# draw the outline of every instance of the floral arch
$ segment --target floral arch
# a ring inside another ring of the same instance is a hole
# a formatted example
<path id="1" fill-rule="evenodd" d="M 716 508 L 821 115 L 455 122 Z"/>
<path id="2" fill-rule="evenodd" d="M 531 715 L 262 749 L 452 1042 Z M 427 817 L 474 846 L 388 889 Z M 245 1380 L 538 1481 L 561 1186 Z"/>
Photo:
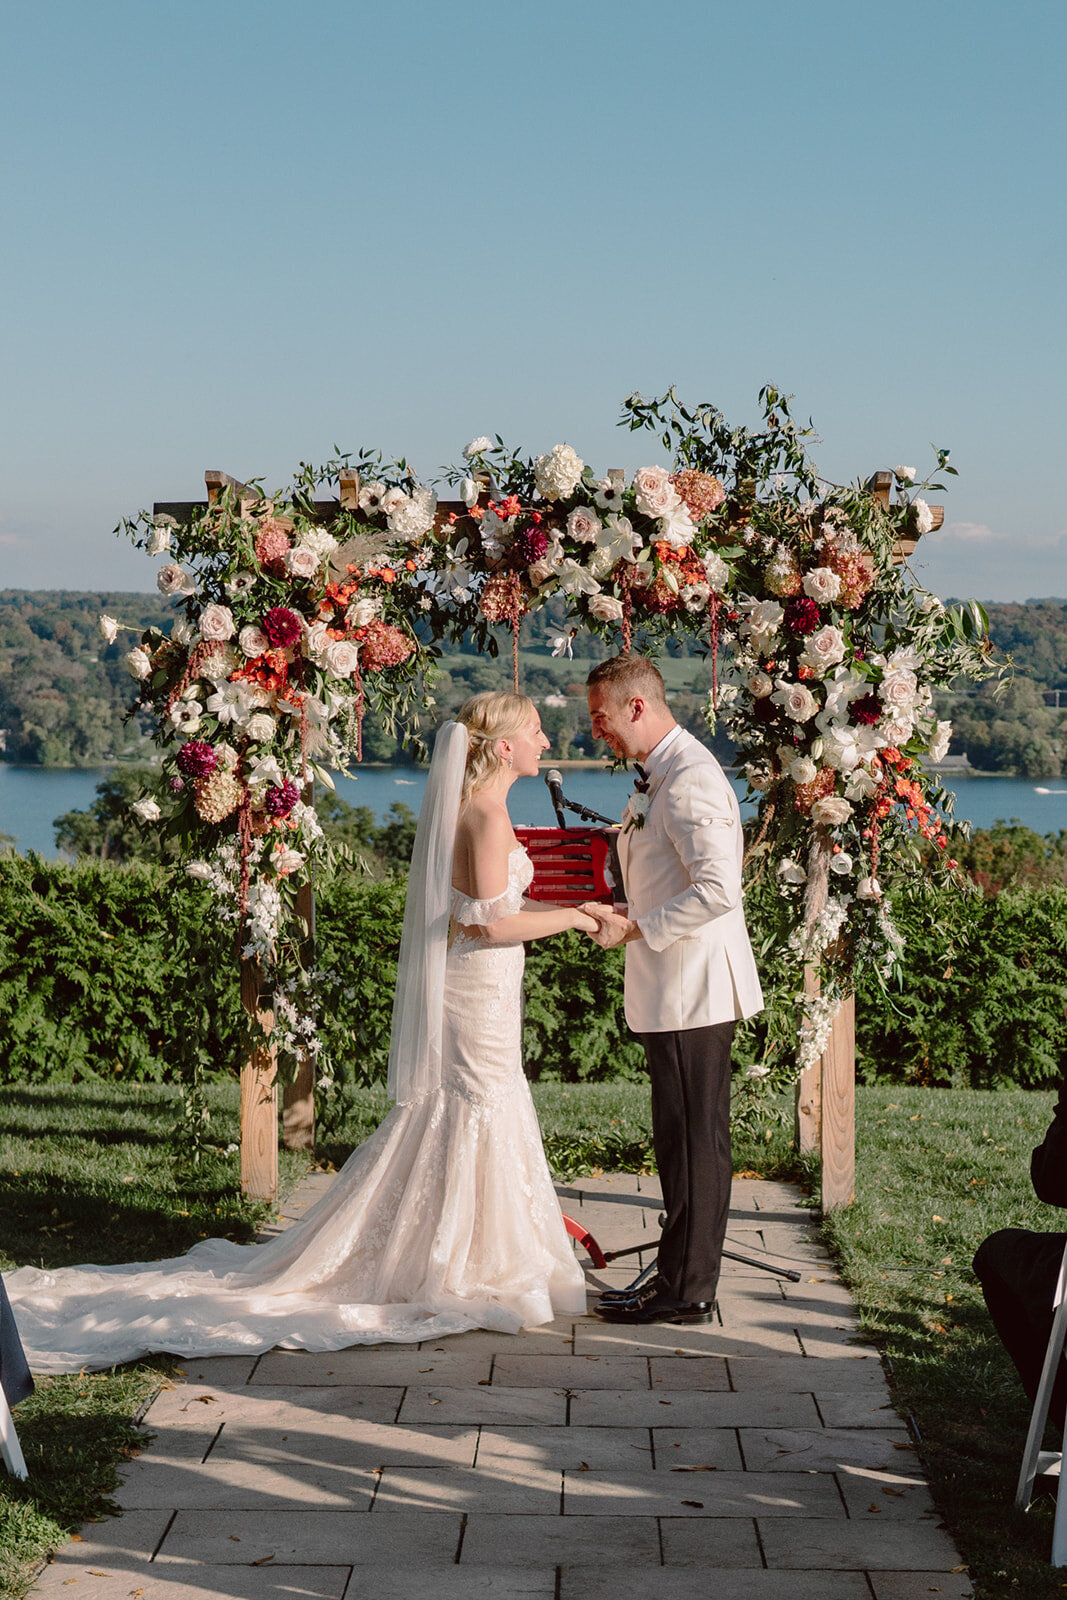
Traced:
<path id="1" fill-rule="evenodd" d="M 274 494 L 215 475 L 215 493 L 188 517 L 143 512 L 122 524 L 136 545 L 163 559 L 156 582 L 179 611 L 168 633 L 149 630 L 126 658 L 164 754 L 160 791 L 134 807 L 146 827 L 162 827 L 182 842 L 187 874 L 203 881 L 238 930 L 242 954 L 259 962 L 273 1017 L 271 1043 L 283 1064 L 317 1054 L 312 975 L 301 962 L 307 919 L 299 895 L 326 849 L 308 785 L 361 754 L 361 721 L 368 705 L 418 738 L 442 641 L 470 636 L 485 646 L 502 623 L 517 637 L 523 614 L 562 596 L 572 628 L 589 630 L 617 649 L 659 650 L 674 636 L 698 637 L 713 662 L 706 718 L 731 734 L 759 809 L 748 852 L 749 883 L 774 892 L 774 931 L 762 957 L 777 1000 L 778 1066 L 761 1069 L 772 1088 L 819 1057 L 857 959 L 890 977 L 902 949 L 891 911 L 893 881 L 922 869 L 950 876 L 951 801 L 923 763 L 945 755 L 950 728 L 935 717 L 933 691 L 960 677 L 991 674 L 986 619 L 978 605 L 948 608 L 918 585 L 904 557 L 940 517 L 924 498 L 954 472 L 943 449 L 925 480 L 903 465 L 868 486 L 826 483 L 805 452 L 813 433 L 794 422 L 786 396 L 765 387 L 760 427 L 731 427 L 713 406 L 686 407 L 675 395 L 625 401 L 620 425 L 652 434 L 672 465 L 598 473 L 567 444 L 530 458 L 487 436 L 473 440 L 444 478 L 458 497 L 445 503 L 406 464 L 366 450 L 300 469 L 291 488 Z M 337 483 L 337 499 L 315 499 L 323 485 Z M 113 639 L 120 625 L 105 617 L 100 626 Z"/>

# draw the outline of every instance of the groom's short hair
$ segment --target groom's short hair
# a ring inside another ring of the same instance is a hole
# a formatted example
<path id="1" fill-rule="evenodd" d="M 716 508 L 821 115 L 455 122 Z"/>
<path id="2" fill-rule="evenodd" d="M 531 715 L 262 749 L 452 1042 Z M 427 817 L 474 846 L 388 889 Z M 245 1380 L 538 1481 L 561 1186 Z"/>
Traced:
<path id="1" fill-rule="evenodd" d="M 625 653 L 596 663 L 587 678 L 587 687 L 604 686 L 614 701 L 626 700 L 638 694 L 656 706 L 667 707 L 664 681 L 654 662 L 648 658 Z"/>

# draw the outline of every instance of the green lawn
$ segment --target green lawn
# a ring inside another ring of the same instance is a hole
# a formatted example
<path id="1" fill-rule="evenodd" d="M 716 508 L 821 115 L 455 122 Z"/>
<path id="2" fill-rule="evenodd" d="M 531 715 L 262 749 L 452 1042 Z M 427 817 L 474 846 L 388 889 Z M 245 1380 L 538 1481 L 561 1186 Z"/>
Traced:
<path id="1" fill-rule="evenodd" d="M 1060 1600 L 1064 1574 L 1050 1572 L 1051 1510 L 1045 1503 L 1024 1517 L 1010 1505 L 1027 1421 L 1024 1397 L 986 1319 L 969 1261 L 982 1236 L 1002 1225 L 1060 1228 L 1063 1217 L 1035 1201 L 1028 1186 L 1028 1154 L 1049 1121 L 1051 1094 L 860 1089 L 856 1205 L 828 1222 L 827 1233 L 856 1292 L 865 1329 L 891 1361 L 896 1402 L 918 1427 L 923 1461 L 939 1505 L 978 1579 L 981 1600 Z M 180 1252 L 209 1232 L 247 1240 L 266 1213 L 237 1197 L 237 1109 L 236 1086 L 210 1090 L 219 1149 L 196 1170 L 183 1160 L 171 1135 L 177 1104 L 168 1090 L 95 1084 L 0 1090 L 0 1203 L 6 1226 L 0 1265 L 143 1259 Z M 20 1595 L 36 1563 L 82 1521 L 105 1513 L 122 1459 L 141 1442 L 131 1420 L 172 1369 L 159 1359 L 103 1374 L 44 1380 L 16 1416 L 32 1476 L 24 1486 L 0 1476 L 0 1594 Z M 651 1153 L 643 1085 L 542 1085 L 534 1089 L 550 1158 L 559 1177 L 649 1166 Z M 335 1163 L 376 1124 L 387 1102 L 373 1091 L 353 1099 L 322 1152 Z M 796 1172 L 784 1130 L 769 1139 L 735 1143 L 735 1168 L 771 1176 Z M 300 1157 L 282 1162 L 287 1183 L 306 1170 Z"/>

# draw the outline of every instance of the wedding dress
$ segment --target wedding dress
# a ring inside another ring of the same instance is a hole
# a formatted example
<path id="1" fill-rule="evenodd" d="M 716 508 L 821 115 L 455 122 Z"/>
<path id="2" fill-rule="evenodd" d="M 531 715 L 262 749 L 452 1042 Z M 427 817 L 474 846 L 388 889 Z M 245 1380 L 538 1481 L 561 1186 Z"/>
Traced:
<path id="1" fill-rule="evenodd" d="M 521 1059 L 523 945 L 490 944 L 477 929 L 520 910 L 534 869 L 521 846 L 510 853 L 506 892 L 492 901 L 473 901 L 450 886 L 457 790 L 452 808 L 434 809 L 429 783 L 432 818 L 448 844 L 432 872 L 427 912 L 419 840 L 413 858 L 393 1031 L 391 1086 L 398 1102 L 373 1135 L 351 1155 L 328 1192 L 299 1222 L 266 1243 L 246 1247 L 218 1239 L 203 1240 L 182 1257 L 148 1264 L 17 1270 L 5 1279 L 30 1366 L 39 1373 L 103 1368 L 153 1352 L 201 1356 L 260 1352 L 275 1346 L 328 1352 L 357 1344 L 419 1341 L 481 1327 L 510 1333 L 585 1309 L 584 1279 L 564 1228 Z M 441 902 L 435 917 L 432 901 L 434 872 Z M 398 1048 L 415 1052 L 397 1062 Z"/>

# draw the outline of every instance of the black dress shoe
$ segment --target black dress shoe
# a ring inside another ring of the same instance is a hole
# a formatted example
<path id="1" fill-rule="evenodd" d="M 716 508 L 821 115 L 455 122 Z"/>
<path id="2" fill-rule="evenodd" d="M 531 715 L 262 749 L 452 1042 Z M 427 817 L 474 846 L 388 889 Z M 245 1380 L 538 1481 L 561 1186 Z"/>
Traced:
<path id="1" fill-rule="evenodd" d="M 637 1295 L 626 1301 L 599 1302 L 593 1310 L 606 1321 L 634 1325 L 644 1325 L 654 1323 L 683 1324 L 705 1324 L 713 1321 L 715 1302 L 680 1302 L 665 1293 L 658 1292 L 648 1297 Z"/>
<path id="2" fill-rule="evenodd" d="M 667 1290 L 665 1281 L 658 1272 L 647 1278 L 643 1274 L 623 1289 L 608 1289 L 601 1292 L 599 1304 L 617 1303 L 653 1293 Z"/>

